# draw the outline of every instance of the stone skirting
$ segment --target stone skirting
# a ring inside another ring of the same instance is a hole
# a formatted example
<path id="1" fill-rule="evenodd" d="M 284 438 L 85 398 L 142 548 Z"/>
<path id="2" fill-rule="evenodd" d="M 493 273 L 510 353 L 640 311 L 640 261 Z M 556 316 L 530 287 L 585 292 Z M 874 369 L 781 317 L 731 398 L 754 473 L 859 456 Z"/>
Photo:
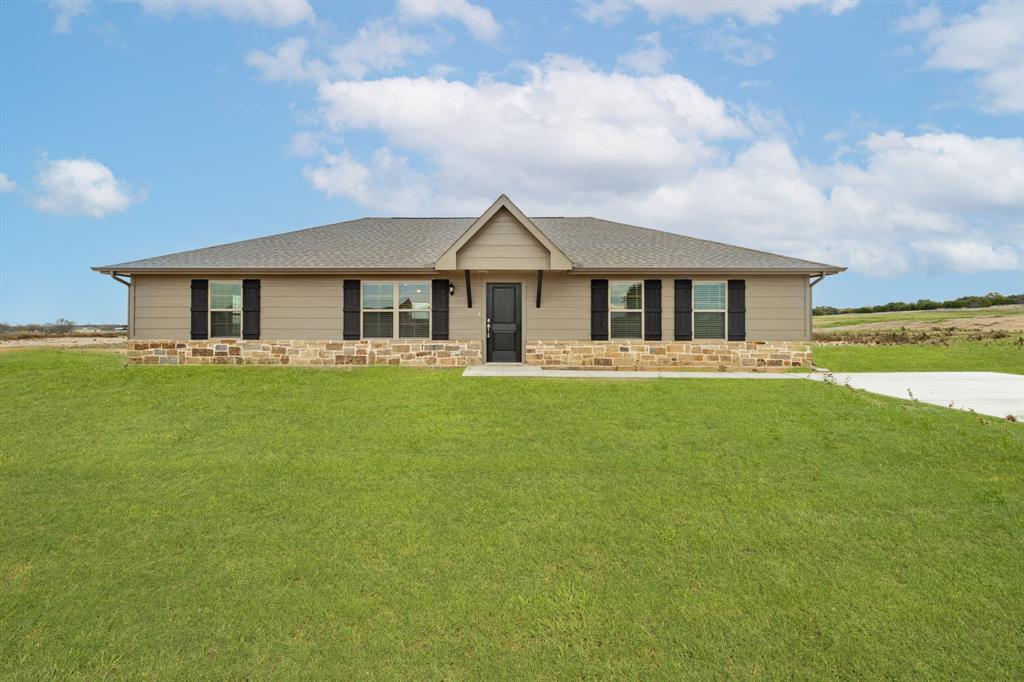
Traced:
<path id="1" fill-rule="evenodd" d="M 189 365 L 200 364 L 327 366 L 394 365 L 429 367 L 464 367 L 483 363 L 482 342 L 469 340 L 436 341 L 430 340 L 291 341 L 283 340 L 254 341 L 219 339 L 203 341 L 129 341 L 127 354 L 129 362 L 139 364 Z M 552 341 L 527 341 L 525 350 L 524 364 L 568 369 L 589 368 L 634 370 L 691 369 L 778 371 L 791 367 L 810 366 L 812 358 L 809 344 L 801 342 L 767 342 L 599 341 L 556 340 Z"/>
<path id="2" fill-rule="evenodd" d="M 632 370 L 652 370 L 697 368 L 756 371 L 780 371 L 790 367 L 812 366 L 812 356 L 810 344 L 801 342 L 722 341 L 527 341 L 525 364 L 569 369 L 590 368 Z"/>
<path id="3" fill-rule="evenodd" d="M 242 340 L 219 339 L 215 340 L 159 341 L 129 341 L 127 354 L 129 362 L 139 364 L 185 365 L 208 364 L 319 366 L 395 365 L 430 367 L 463 367 L 482 363 L 481 343 L 477 341 L 389 340 L 332 341 Z"/>

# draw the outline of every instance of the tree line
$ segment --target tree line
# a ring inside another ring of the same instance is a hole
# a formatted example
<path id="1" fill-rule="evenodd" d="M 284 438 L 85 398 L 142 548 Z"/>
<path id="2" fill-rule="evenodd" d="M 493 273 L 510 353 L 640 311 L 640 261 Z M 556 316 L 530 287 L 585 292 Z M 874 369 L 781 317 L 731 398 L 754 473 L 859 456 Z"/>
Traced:
<path id="1" fill-rule="evenodd" d="M 895 301 L 880 305 L 851 308 L 838 308 L 830 306 L 817 306 L 813 308 L 813 315 L 829 315 L 853 313 L 872 313 L 898 311 L 932 310 L 942 308 L 984 308 L 997 305 L 1024 304 L 1024 293 L 1007 295 L 994 292 L 979 296 L 965 296 L 955 299 L 943 301 L 936 301 L 929 299 L 921 299 L 915 302 Z"/>

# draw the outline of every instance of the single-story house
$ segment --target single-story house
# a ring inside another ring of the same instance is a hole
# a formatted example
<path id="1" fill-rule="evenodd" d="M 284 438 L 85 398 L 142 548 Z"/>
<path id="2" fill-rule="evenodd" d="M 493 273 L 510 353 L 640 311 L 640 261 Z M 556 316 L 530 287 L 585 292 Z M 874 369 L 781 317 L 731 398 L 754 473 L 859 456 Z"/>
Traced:
<path id="1" fill-rule="evenodd" d="M 365 218 L 184 252 L 93 268 L 128 285 L 129 358 L 135 362 L 161 364 L 231 364 L 463 366 L 487 362 L 610 368 L 779 368 L 810 363 L 812 285 L 844 268 L 591 217 L 528 217 L 504 194 L 477 218 Z"/>

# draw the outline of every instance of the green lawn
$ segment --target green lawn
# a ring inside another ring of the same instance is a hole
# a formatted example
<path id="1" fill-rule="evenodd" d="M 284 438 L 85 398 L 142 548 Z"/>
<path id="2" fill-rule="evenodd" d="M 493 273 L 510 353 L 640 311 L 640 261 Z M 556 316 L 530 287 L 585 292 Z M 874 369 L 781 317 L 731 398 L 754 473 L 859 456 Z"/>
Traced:
<path id="1" fill-rule="evenodd" d="M 833 371 L 846 372 L 923 371 L 987 371 L 1024 374 L 1024 346 L 1015 338 L 975 341 L 950 339 L 947 344 L 847 345 L 816 345 L 813 351 L 815 364 Z"/>
<path id="2" fill-rule="evenodd" d="M 824 330 L 873 323 L 931 323 L 939 325 L 950 320 L 984 317 L 1017 317 L 1024 318 L 1024 306 L 998 306 L 986 308 L 970 309 L 918 311 L 903 311 L 879 313 L 855 313 L 832 315 L 821 315 L 813 317 L 813 329 Z"/>
<path id="3" fill-rule="evenodd" d="M 382 368 L 347 371 L 286 368 L 124 367 L 114 354 L 25 350 L 0 356 L 0 678 L 248 679 L 797 678 L 1021 679 L 1024 674 L 1024 427 L 1002 421 L 807 381 L 700 380 L 617 382 L 461 378 L 457 372 Z"/>

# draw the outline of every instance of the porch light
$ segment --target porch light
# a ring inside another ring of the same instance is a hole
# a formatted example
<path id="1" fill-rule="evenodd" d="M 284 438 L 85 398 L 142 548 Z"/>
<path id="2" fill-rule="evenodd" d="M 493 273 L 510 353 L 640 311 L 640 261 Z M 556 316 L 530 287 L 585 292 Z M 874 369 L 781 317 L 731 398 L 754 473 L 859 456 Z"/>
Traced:
<path id="1" fill-rule="evenodd" d="M 450 282 L 449 285 L 449 294 L 450 296 L 454 296 L 455 292 L 455 288 L 454 283 Z"/>

